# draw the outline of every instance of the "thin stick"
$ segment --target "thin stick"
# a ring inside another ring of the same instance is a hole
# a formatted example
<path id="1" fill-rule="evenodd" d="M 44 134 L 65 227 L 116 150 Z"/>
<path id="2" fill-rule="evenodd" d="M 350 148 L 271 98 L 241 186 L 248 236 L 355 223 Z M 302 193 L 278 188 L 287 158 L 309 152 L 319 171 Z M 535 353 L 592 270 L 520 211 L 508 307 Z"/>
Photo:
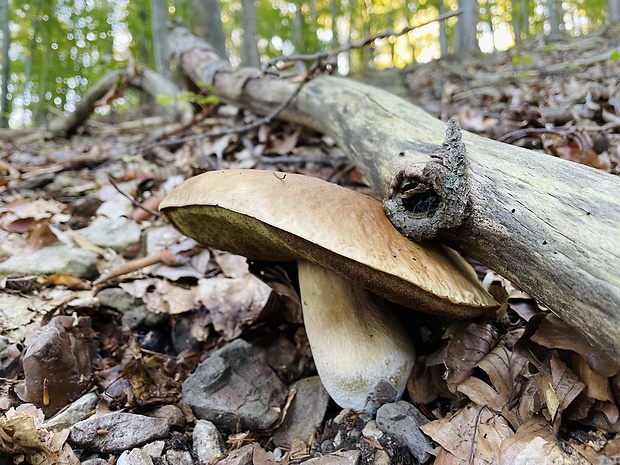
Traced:
<path id="1" fill-rule="evenodd" d="M 120 188 L 110 176 L 108 179 L 110 183 L 118 192 L 131 201 L 132 204 L 137 208 L 139 208 L 156 217 L 161 217 L 160 213 L 156 211 L 143 206 L 131 196 L 120 189 Z"/>

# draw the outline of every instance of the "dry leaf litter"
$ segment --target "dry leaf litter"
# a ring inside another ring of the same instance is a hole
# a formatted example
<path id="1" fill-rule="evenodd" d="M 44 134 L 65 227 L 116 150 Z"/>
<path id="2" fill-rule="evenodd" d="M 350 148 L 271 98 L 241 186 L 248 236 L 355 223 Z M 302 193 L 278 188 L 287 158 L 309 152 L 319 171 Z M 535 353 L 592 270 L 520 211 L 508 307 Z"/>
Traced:
<path id="1" fill-rule="evenodd" d="M 374 416 L 339 409 L 329 399 L 316 375 L 302 322 L 294 268 L 286 264 L 247 263 L 244 258 L 198 246 L 152 214 L 161 199 L 183 179 L 206 170 L 225 168 L 268 168 L 311 175 L 371 193 L 358 172 L 329 138 L 275 121 L 249 132 L 168 144 L 159 141 L 166 121 L 145 109 L 124 115 L 114 109 L 109 116 L 92 119 L 71 139 L 43 140 L 31 131 L 1 140 L 0 269 L 0 463 L 48 464 L 277 464 L 614 463 L 620 460 L 620 376 L 615 362 L 500 276 L 477 264 L 480 279 L 503 306 L 496 320 L 453 323 L 409 312 L 405 322 L 416 339 L 418 357 L 404 400 L 383 406 Z M 449 58 L 408 70 L 399 92 L 443 120 L 455 115 L 466 130 L 618 174 L 620 155 L 619 45 L 612 32 L 605 30 L 571 41 L 534 40 L 507 53 L 464 60 Z M 206 107 L 190 133 L 245 124 L 256 117 L 226 106 Z"/>

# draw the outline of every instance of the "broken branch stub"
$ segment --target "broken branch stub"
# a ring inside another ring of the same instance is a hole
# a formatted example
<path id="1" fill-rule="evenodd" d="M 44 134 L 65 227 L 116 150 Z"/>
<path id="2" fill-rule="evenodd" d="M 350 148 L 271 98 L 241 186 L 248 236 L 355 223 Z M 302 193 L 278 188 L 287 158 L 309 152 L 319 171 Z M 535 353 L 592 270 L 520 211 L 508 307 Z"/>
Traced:
<path id="1" fill-rule="evenodd" d="M 440 233 L 460 226 L 466 215 L 466 208 L 470 191 L 468 181 L 466 149 L 463 143 L 459 126 L 455 119 L 450 119 L 447 124 L 445 141 L 439 149 L 431 154 L 432 160 L 424 165 L 407 165 L 397 172 L 389 188 L 384 204 L 386 214 L 394 226 L 403 234 L 415 241 L 420 241 L 434 238 Z"/>

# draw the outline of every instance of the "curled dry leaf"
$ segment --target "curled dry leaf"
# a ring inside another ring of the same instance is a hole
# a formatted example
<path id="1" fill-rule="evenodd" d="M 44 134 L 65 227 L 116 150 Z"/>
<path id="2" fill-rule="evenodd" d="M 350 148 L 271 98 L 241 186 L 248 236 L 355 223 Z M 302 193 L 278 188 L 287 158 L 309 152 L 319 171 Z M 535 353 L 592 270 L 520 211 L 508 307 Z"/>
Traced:
<path id="1" fill-rule="evenodd" d="M 481 360 L 490 352 L 496 343 L 497 333 L 494 327 L 488 322 L 468 322 L 454 325 L 448 330 L 446 336 L 451 338 L 447 348 L 444 362 L 448 370 L 446 380 L 449 390 L 454 393 L 457 391 L 459 385 L 470 375 L 477 364 Z"/>
<path id="2" fill-rule="evenodd" d="M 24 404 L 16 409 L 10 408 L 0 419 L 0 454 L 23 454 L 29 464 L 49 464 L 80 465 L 79 461 L 66 441 L 70 431 L 67 429 L 56 432 L 48 431 L 40 427 L 43 417 L 43 413 L 30 404 Z"/>
<path id="3" fill-rule="evenodd" d="M 564 363 L 559 358 L 556 351 L 550 361 L 550 372 L 542 372 L 537 375 L 538 389 L 550 415 L 551 419 L 555 423 L 556 418 L 565 410 L 585 387 L 585 385 L 573 371 Z"/>
<path id="4" fill-rule="evenodd" d="M 509 403 L 513 400 L 521 397 L 522 387 L 522 380 L 527 379 L 523 376 L 527 373 L 527 360 L 513 350 L 514 344 L 522 334 L 523 330 L 514 330 L 503 337 L 494 349 L 477 364 L 488 376 L 488 382 L 472 375 L 458 386 L 458 391 L 466 395 L 473 401 L 479 405 L 486 405 L 495 412 L 502 413 L 515 429 L 521 423 L 519 415 L 510 408 Z"/>
<path id="5" fill-rule="evenodd" d="M 241 335 L 242 327 L 249 325 L 257 319 L 266 305 L 272 289 L 253 275 L 247 274 L 240 278 L 231 278 L 217 277 L 199 280 L 198 288 L 195 297 L 195 302 L 203 304 L 209 312 L 212 318 L 214 328 L 227 340 L 231 340 Z"/>
<path id="6" fill-rule="evenodd" d="M 166 280 L 150 278 L 149 279 L 137 280 L 127 283 L 120 283 L 119 286 L 134 297 L 142 299 L 147 306 L 148 310 L 154 313 L 167 313 L 173 315 L 183 313 L 191 310 L 195 308 L 194 297 L 195 289 L 187 289 L 173 284 Z"/>

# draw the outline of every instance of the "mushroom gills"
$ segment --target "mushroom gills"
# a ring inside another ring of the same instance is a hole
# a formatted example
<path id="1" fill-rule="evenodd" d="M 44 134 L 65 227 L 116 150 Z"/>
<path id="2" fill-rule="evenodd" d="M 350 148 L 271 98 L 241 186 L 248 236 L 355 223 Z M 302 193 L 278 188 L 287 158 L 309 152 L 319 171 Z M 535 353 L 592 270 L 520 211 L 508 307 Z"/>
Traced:
<path id="1" fill-rule="evenodd" d="M 351 281 L 327 269 L 301 259 L 298 263 L 303 316 L 308 338 L 318 373 L 327 392 L 338 405 L 344 408 L 373 413 L 384 403 L 393 402 L 401 397 L 415 360 L 413 345 L 404 328 L 390 311 L 391 304 L 386 300 L 373 294 Z"/>

